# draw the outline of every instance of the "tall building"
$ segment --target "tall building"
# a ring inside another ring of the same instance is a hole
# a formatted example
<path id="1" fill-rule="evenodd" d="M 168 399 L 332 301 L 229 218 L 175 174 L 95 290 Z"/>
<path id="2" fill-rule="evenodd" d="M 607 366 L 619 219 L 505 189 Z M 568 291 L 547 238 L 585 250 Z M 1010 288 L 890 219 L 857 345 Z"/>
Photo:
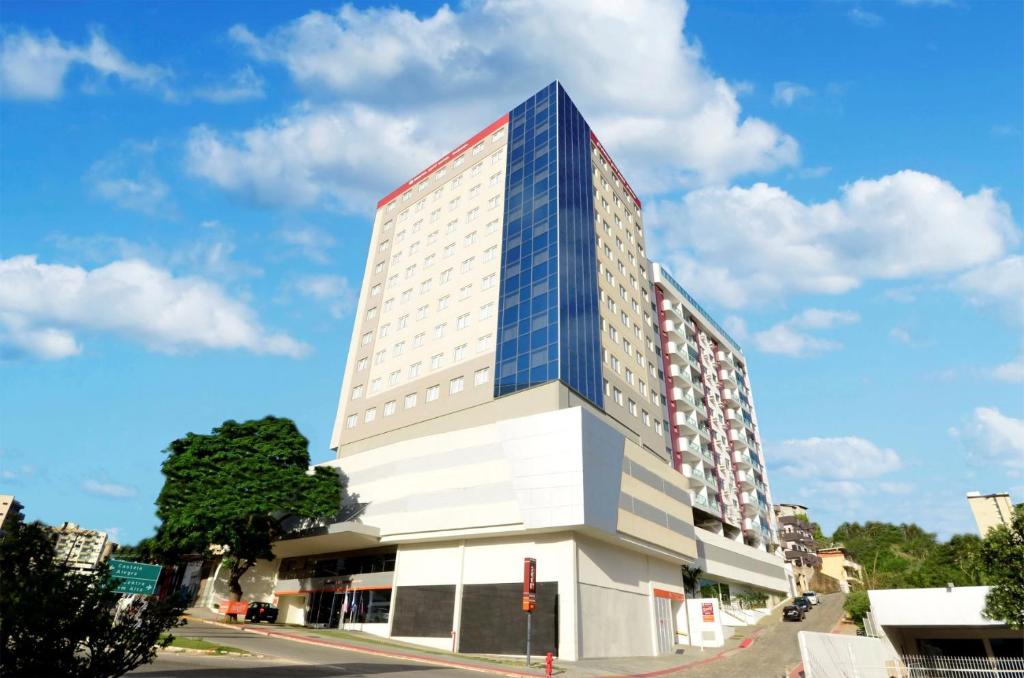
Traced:
<path id="1" fill-rule="evenodd" d="M 1013 507 L 1009 493 L 1004 492 L 984 495 L 976 491 L 968 492 L 966 496 L 980 534 L 983 538 L 993 528 L 1000 525 L 1010 525 L 1013 517 Z"/>
<path id="2" fill-rule="evenodd" d="M 0 534 L 9 529 L 11 525 L 17 521 L 23 520 L 24 516 L 23 511 L 24 505 L 15 499 L 14 495 L 0 495 Z"/>
<path id="3" fill-rule="evenodd" d="M 359 504 L 354 518 L 307 530 L 275 546 L 278 561 L 258 567 L 252 582 L 272 581 L 284 622 L 353 627 L 426 645 L 469 652 L 523 654 L 527 621 L 521 607 L 524 558 L 536 558 L 537 610 L 533 616 L 532 650 L 568 658 L 669 653 L 689 638 L 681 566 L 694 564 L 743 590 L 757 589 L 778 600 L 788 590 L 784 562 L 768 550 L 761 526 L 742 541 L 742 522 L 722 515 L 718 527 L 695 528 L 693 479 L 674 456 L 676 431 L 666 395 L 659 305 L 647 254 L 641 202 L 561 85 L 552 82 L 378 202 L 332 439 L 336 460 Z"/>
<path id="4" fill-rule="evenodd" d="M 102 562 L 109 558 L 117 545 L 109 540 L 107 532 L 85 529 L 72 522 L 65 522 L 59 527 L 51 528 L 57 560 L 70 569 L 84 572 L 94 570 Z"/>

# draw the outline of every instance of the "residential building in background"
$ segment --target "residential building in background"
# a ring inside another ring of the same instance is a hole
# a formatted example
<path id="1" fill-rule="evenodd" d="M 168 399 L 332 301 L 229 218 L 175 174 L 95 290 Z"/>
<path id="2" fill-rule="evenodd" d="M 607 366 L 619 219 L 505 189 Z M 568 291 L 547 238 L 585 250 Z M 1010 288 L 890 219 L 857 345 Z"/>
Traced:
<path id="1" fill-rule="evenodd" d="M 820 573 L 839 581 L 839 590 L 847 594 L 854 586 L 861 586 L 863 582 L 862 574 L 863 570 L 862 566 L 853 560 L 845 548 L 840 545 L 827 548 L 818 548 L 817 554 L 821 561 Z"/>
<path id="2" fill-rule="evenodd" d="M 50 528 L 54 543 L 57 561 L 71 569 L 84 572 L 94 570 L 101 563 L 108 559 L 118 545 L 110 541 L 107 532 L 85 529 L 72 522 L 65 522 L 59 527 Z"/>
<path id="3" fill-rule="evenodd" d="M 733 458 L 726 411 L 716 398 L 705 438 L 720 433 L 707 474 L 698 477 L 694 460 L 676 454 L 682 426 L 666 395 L 663 314 L 647 253 L 641 202 L 560 84 L 553 82 L 378 202 L 332 439 L 338 458 L 326 465 L 342 468 L 357 499 L 333 524 L 310 528 L 274 546 L 278 560 L 255 567 L 246 595 L 277 595 L 285 623 L 349 627 L 434 647 L 495 654 L 524 654 L 526 628 L 521 604 L 524 558 L 536 558 L 537 609 L 533 616 L 533 651 L 567 658 L 666 654 L 690 639 L 681 566 L 695 564 L 741 591 L 754 589 L 779 602 L 788 592 L 785 563 L 772 549 L 776 542 L 763 463 Z M 750 415 L 746 446 L 760 453 L 753 410 L 749 401 L 736 401 L 735 412 Z M 738 388 L 734 366 L 730 376 L 708 375 L 708 389 Z M 697 528 L 696 496 L 723 506 L 717 514 L 705 503 Z M 744 363 L 738 348 L 728 347 L 721 360 Z M 725 339 L 710 333 L 702 345 L 719 348 Z M 703 315 L 699 327 L 716 327 Z"/>
<path id="4" fill-rule="evenodd" d="M 814 589 L 812 581 L 821 566 L 821 559 L 817 553 L 817 547 L 807 512 L 807 507 L 799 504 L 775 504 L 774 508 L 779 528 L 778 532 L 786 562 L 791 564 L 798 594 Z"/>
<path id="5" fill-rule="evenodd" d="M 24 516 L 23 511 L 24 505 L 16 500 L 14 495 L 0 495 L 0 535 L 8 529 L 10 525 L 17 521 L 23 520 Z"/>
<path id="6" fill-rule="evenodd" d="M 1003 492 L 983 495 L 977 491 L 967 492 L 966 496 L 980 534 L 984 538 L 992 528 L 1001 525 L 1010 525 L 1013 517 L 1013 505 L 1009 493 Z"/>

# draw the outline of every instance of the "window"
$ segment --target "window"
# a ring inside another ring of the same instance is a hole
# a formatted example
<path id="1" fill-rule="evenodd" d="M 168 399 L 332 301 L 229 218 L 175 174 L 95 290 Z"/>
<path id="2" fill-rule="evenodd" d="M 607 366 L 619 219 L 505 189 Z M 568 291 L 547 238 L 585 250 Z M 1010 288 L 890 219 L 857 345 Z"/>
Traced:
<path id="1" fill-rule="evenodd" d="M 489 368 L 482 368 L 484 369 L 477 370 L 474 375 L 474 385 L 478 386 L 487 383 L 489 380 Z"/>
<path id="2" fill-rule="evenodd" d="M 382 386 L 383 381 L 382 378 L 375 378 L 371 383 L 370 391 L 373 393 L 379 392 Z"/>
<path id="3" fill-rule="evenodd" d="M 482 168 L 482 163 L 477 163 L 471 168 L 470 172 L 470 176 L 476 176 L 481 172 Z"/>
<path id="4" fill-rule="evenodd" d="M 496 282 L 496 274 L 490 274 L 484 277 L 481 281 L 481 289 L 489 289 L 495 286 Z"/>
<path id="5" fill-rule="evenodd" d="M 390 332 L 390 322 L 380 326 L 378 334 L 380 338 L 384 338 L 388 336 Z"/>
<path id="6" fill-rule="evenodd" d="M 627 382 L 631 385 L 635 385 L 635 378 L 634 374 L 628 367 L 625 371 L 625 375 Z"/>
<path id="7" fill-rule="evenodd" d="M 431 267 L 435 263 L 436 259 L 436 254 L 430 254 L 425 258 L 424 263 L 424 267 L 427 268 Z"/>
<path id="8" fill-rule="evenodd" d="M 467 272 L 473 269 L 474 257 L 470 257 L 462 262 L 461 267 L 461 272 Z"/>
<path id="9" fill-rule="evenodd" d="M 623 395 L 620 389 L 613 387 L 613 395 L 615 402 L 621 406 L 623 403 Z"/>
<path id="10" fill-rule="evenodd" d="M 356 368 L 357 371 L 362 371 L 366 369 L 368 365 L 368 358 L 364 357 L 358 360 Z"/>
<path id="11" fill-rule="evenodd" d="M 468 246 L 474 244 L 477 239 L 477 232 L 473 231 L 468 234 L 464 237 L 464 246 Z"/>
<path id="12" fill-rule="evenodd" d="M 466 355 L 467 345 L 463 344 L 455 348 L 453 352 L 453 360 L 457 362 L 465 359 Z"/>
<path id="13" fill-rule="evenodd" d="M 610 360 L 611 367 L 615 370 L 616 374 L 620 372 L 620 362 L 617 357 L 611 354 Z"/>
<path id="14" fill-rule="evenodd" d="M 380 295 L 382 288 L 381 284 L 375 284 L 371 289 L 371 297 L 374 297 Z"/>
<path id="15" fill-rule="evenodd" d="M 455 378 L 450 381 L 449 390 L 450 395 L 454 395 L 464 390 L 464 377 L 459 376 Z"/>
<path id="16" fill-rule="evenodd" d="M 406 328 L 407 326 L 409 316 L 410 315 L 406 314 L 401 316 L 398 320 L 398 329 L 400 330 Z"/>
<path id="17" fill-rule="evenodd" d="M 413 342 L 413 347 L 421 347 L 424 343 L 425 333 L 420 333 L 415 336 Z"/>
<path id="18" fill-rule="evenodd" d="M 356 400 L 361 398 L 363 394 L 364 390 L 363 385 L 358 385 L 352 389 L 351 396 L 351 400 Z"/>
<path id="19" fill-rule="evenodd" d="M 374 357 L 374 364 L 377 365 L 383 364 L 386 354 L 386 350 L 377 351 Z"/>
<path id="20" fill-rule="evenodd" d="M 460 288 L 459 299 L 463 300 L 467 299 L 471 295 L 472 285 L 466 285 Z"/>
<path id="21" fill-rule="evenodd" d="M 492 209 L 498 207 L 499 203 L 499 197 L 500 196 L 496 195 L 489 198 L 488 203 L 488 207 Z"/>
<path id="22" fill-rule="evenodd" d="M 494 312 L 495 304 L 491 302 L 481 307 L 480 312 L 480 319 L 483 320 L 488 318 L 492 316 Z"/>
<path id="23" fill-rule="evenodd" d="M 417 393 L 412 393 L 405 396 L 404 401 L 404 409 L 410 409 L 416 406 L 417 400 Z"/>
<path id="24" fill-rule="evenodd" d="M 439 220 L 441 213 L 441 209 L 436 209 L 431 212 L 430 217 L 430 222 L 433 223 Z"/>
<path id="25" fill-rule="evenodd" d="M 445 295 L 438 299 L 438 311 L 446 309 L 449 305 L 450 295 Z"/>
<path id="26" fill-rule="evenodd" d="M 426 396 L 425 398 L 426 402 L 431 402 L 437 400 L 439 396 L 439 385 L 435 385 L 426 389 Z"/>
<path id="27" fill-rule="evenodd" d="M 443 284 L 449 282 L 453 273 L 453 269 L 447 269 L 441 273 L 440 278 L 440 282 Z"/>
<path id="28" fill-rule="evenodd" d="M 383 308 L 383 312 L 390 312 L 393 306 L 394 298 L 390 298 L 384 301 Z"/>
<path id="29" fill-rule="evenodd" d="M 645 410 L 643 410 L 642 413 L 642 419 L 645 425 L 649 427 L 650 427 L 651 423 L 651 421 L 649 413 Z"/>
<path id="30" fill-rule="evenodd" d="M 458 219 L 450 221 L 447 225 L 446 230 L 447 235 L 455 232 L 458 224 Z"/>
<path id="31" fill-rule="evenodd" d="M 389 378 L 389 386 L 394 386 L 399 382 L 400 376 L 400 370 L 397 370 L 390 373 Z"/>
<path id="32" fill-rule="evenodd" d="M 396 234 L 395 242 L 398 244 L 403 243 L 406 237 L 406 232 L 403 230 Z"/>
<path id="33" fill-rule="evenodd" d="M 496 172 L 490 176 L 489 181 L 489 185 L 498 185 L 500 181 L 501 177 L 501 172 Z"/>
<path id="34" fill-rule="evenodd" d="M 390 244 L 390 240 L 384 240 L 379 244 L 378 248 L 378 252 L 383 252 L 387 250 Z"/>
<path id="35" fill-rule="evenodd" d="M 373 336 L 373 332 L 367 332 L 362 335 L 360 343 L 363 346 L 370 344 Z"/>
<path id="36" fill-rule="evenodd" d="M 470 190 L 468 195 L 472 198 L 478 196 L 481 188 L 481 184 L 475 184 Z"/>
<path id="37" fill-rule="evenodd" d="M 455 244 L 451 243 L 444 248 L 443 252 L 443 256 L 447 258 L 453 256 L 455 252 Z"/>
<path id="38" fill-rule="evenodd" d="M 415 275 L 416 269 L 416 264 L 407 267 L 405 271 L 405 278 L 407 279 L 411 278 Z"/>
<path id="39" fill-rule="evenodd" d="M 439 235 L 439 231 L 434 231 L 428 235 L 427 244 L 430 245 L 435 244 L 438 239 Z"/>
<path id="40" fill-rule="evenodd" d="M 417 362 L 409 366 L 409 378 L 414 379 L 420 375 L 422 363 L 421 362 Z"/>
<path id="41" fill-rule="evenodd" d="M 378 274 L 382 272 L 384 267 L 384 263 L 385 262 L 381 261 L 375 265 L 374 272 L 376 274 Z"/>
<path id="42" fill-rule="evenodd" d="M 347 428 L 354 428 L 357 424 L 358 419 L 358 415 L 354 414 L 348 416 L 346 420 L 346 424 Z"/>
<path id="43" fill-rule="evenodd" d="M 446 327 L 446 323 L 441 323 L 435 326 L 434 335 L 435 338 L 443 338 L 445 331 Z"/>
<path id="44" fill-rule="evenodd" d="M 423 305 L 417 309 L 416 319 L 419 320 L 426 318 L 428 309 L 428 305 Z"/>
<path id="45" fill-rule="evenodd" d="M 385 403 L 383 410 L 383 416 L 390 416 L 394 414 L 396 410 L 397 405 L 396 401 L 392 400 Z"/>
<path id="46" fill-rule="evenodd" d="M 491 333 L 478 338 L 476 352 L 486 352 L 490 348 L 491 344 L 492 337 Z"/>
<path id="47" fill-rule="evenodd" d="M 628 409 L 629 413 L 633 416 L 637 416 L 637 407 L 636 402 L 629 398 L 628 403 Z"/>
<path id="48" fill-rule="evenodd" d="M 491 164 L 495 164 L 500 161 L 502 153 L 500 149 L 494 153 L 490 156 L 490 160 Z"/>
<path id="49" fill-rule="evenodd" d="M 459 203 L 461 198 L 457 197 L 449 201 L 448 206 L 448 211 L 453 211 L 458 208 Z M 453 184 L 454 186 L 454 181 Z"/>
<path id="50" fill-rule="evenodd" d="M 493 246 L 485 250 L 483 257 L 484 261 L 490 261 L 496 258 L 497 252 L 497 246 Z"/>
<path id="51" fill-rule="evenodd" d="M 388 282 L 387 284 L 389 289 L 395 287 L 397 284 L 399 277 L 396 273 L 388 278 Z"/>
<path id="52" fill-rule="evenodd" d="M 402 292 L 400 298 L 400 303 L 406 303 L 411 300 L 412 292 L 411 288 Z"/>
<path id="53" fill-rule="evenodd" d="M 424 294 L 428 292 L 431 288 L 432 284 L 432 279 L 428 279 L 421 282 L 419 290 L 419 294 Z"/>
<path id="54" fill-rule="evenodd" d="M 467 221 L 473 221 L 478 217 L 480 212 L 480 208 L 474 206 L 467 214 Z"/>
<path id="55" fill-rule="evenodd" d="M 431 369 L 435 370 L 440 368 L 443 362 L 443 354 L 437 354 L 431 357 Z"/>
<path id="56" fill-rule="evenodd" d="M 486 231 L 488 234 L 495 233 L 498 229 L 499 224 L 499 220 L 495 219 L 490 222 L 486 225 Z"/>
<path id="57" fill-rule="evenodd" d="M 401 341 L 394 345 L 393 352 L 393 356 L 397 357 L 403 354 L 405 349 L 405 342 Z"/>
<path id="58" fill-rule="evenodd" d="M 461 185 L 462 181 L 462 176 L 457 176 L 452 180 L 451 185 L 453 189 Z M 457 167 L 461 165 L 464 159 L 465 158 L 458 158 L 454 164 Z"/>
<path id="59" fill-rule="evenodd" d="M 457 329 L 461 330 L 467 328 L 470 322 L 470 314 L 463 314 L 458 317 L 457 322 Z"/>
<path id="60" fill-rule="evenodd" d="M 364 422 L 367 423 L 374 421 L 376 414 L 376 408 L 371 408 L 366 410 L 364 414 Z"/>

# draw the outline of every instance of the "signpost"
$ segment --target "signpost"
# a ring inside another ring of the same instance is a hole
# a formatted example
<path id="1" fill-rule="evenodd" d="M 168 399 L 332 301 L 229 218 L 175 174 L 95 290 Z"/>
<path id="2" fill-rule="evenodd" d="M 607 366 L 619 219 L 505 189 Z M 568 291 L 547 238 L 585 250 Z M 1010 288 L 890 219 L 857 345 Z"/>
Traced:
<path id="1" fill-rule="evenodd" d="M 522 604 L 522 608 L 527 614 L 526 662 L 529 667 L 531 658 L 531 647 L 532 613 L 536 606 L 536 559 L 532 558 L 524 558 L 524 570 Z"/>
<path id="2" fill-rule="evenodd" d="M 128 561 L 114 560 L 108 560 L 110 567 L 110 577 L 118 582 L 114 592 L 126 594 L 133 594 L 154 595 L 161 571 L 161 566 Z"/>

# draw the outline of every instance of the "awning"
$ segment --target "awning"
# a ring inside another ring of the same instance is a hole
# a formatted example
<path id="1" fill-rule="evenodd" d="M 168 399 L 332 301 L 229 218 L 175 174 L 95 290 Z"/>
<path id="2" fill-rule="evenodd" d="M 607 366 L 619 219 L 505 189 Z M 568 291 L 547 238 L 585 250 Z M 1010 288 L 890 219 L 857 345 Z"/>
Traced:
<path id="1" fill-rule="evenodd" d="M 379 528 L 349 521 L 330 524 L 324 527 L 317 528 L 280 540 L 273 545 L 274 555 L 279 558 L 370 548 L 378 545 L 380 540 Z"/>

